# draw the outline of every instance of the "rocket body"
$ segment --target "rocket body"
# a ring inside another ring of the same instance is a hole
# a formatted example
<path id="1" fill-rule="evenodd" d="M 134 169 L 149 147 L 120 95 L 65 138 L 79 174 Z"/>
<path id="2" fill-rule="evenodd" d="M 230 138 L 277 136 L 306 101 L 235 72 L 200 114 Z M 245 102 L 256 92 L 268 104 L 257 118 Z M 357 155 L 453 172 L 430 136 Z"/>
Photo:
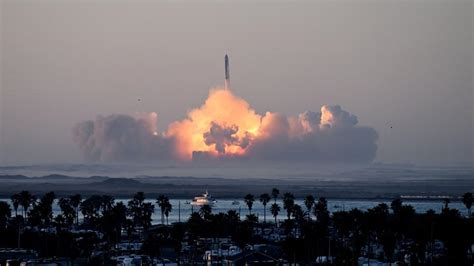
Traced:
<path id="1" fill-rule="evenodd" d="M 229 62 L 229 58 L 227 54 L 225 56 L 225 89 L 231 88 L 230 87 L 230 75 Z"/>
<path id="2" fill-rule="evenodd" d="M 228 80 L 230 79 L 229 66 L 229 58 L 227 54 L 225 56 L 225 79 Z"/>

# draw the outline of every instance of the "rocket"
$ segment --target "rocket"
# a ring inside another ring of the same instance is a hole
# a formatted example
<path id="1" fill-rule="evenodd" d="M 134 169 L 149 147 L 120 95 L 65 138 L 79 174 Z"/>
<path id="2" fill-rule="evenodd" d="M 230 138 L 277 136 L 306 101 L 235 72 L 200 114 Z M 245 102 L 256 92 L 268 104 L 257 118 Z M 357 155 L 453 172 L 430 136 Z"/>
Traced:
<path id="1" fill-rule="evenodd" d="M 225 54 L 225 59 L 224 57 L 225 61 L 225 89 L 226 89 L 230 88 L 230 75 L 229 62 L 229 58 L 227 54 Z"/>
<path id="2" fill-rule="evenodd" d="M 230 79 L 229 66 L 229 58 L 227 54 L 225 54 L 225 79 L 228 80 Z"/>

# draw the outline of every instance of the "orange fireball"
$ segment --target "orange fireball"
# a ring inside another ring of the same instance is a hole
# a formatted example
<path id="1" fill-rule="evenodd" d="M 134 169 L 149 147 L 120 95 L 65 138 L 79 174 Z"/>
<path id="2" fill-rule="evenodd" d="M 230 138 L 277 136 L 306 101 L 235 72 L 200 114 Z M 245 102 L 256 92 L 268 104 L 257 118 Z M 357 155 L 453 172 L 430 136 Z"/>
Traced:
<path id="1" fill-rule="evenodd" d="M 218 88 L 210 91 L 208 98 L 202 106 L 192 110 L 188 114 L 188 118 L 172 123 L 169 127 L 165 135 L 170 137 L 174 137 L 176 141 L 175 152 L 178 157 L 188 160 L 192 159 L 193 152 L 207 152 L 215 156 L 243 155 L 250 140 L 258 135 L 261 122 L 261 116 L 254 111 L 245 100 L 236 96 L 229 90 Z"/>

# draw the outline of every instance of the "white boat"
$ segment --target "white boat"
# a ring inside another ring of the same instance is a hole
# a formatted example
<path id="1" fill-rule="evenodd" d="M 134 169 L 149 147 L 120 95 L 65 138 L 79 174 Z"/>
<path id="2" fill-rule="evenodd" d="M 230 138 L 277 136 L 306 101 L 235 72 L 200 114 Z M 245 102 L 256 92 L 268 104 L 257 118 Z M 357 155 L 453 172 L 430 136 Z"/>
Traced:
<path id="1" fill-rule="evenodd" d="M 205 193 L 200 196 L 197 196 L 192 200 L 191 205 L 198 206 L 208 205 L 212 205 L 217 201 L 206 191 Z"/>

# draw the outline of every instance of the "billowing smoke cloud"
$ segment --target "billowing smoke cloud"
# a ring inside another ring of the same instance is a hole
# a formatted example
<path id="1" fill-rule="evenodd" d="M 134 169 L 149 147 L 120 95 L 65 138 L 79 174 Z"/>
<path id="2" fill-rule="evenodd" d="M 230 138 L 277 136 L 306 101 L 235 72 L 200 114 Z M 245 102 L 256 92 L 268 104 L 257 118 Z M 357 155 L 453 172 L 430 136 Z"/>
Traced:
<path id="1" fill-rule="evenodd" d="M 219 154 L 224 154 L 226 146 L 234 145 L 239 143 L 239 139 L 235 134 L 239 131 L 238 126 L 234 125 L 226 127 L 227 126 L 222 126 L 212 121 L 210 131 L 203 134 L 205 144 L 209 146 L 215 143 L 215 149 Z"/>
<path id="2" fill-rule="evenodd" d="M 105 117 L 99 116 L 93 121 L 87 121 L 77 124 L 73 129 L 74 140 L 78 145 L 87 160 L 92 161 L 138 161 L 158 159 L 165 159 L 173 154 L 171 153 L 173 141 L 172 138 L 165 138 L 159 135 L 156 130 L 157 120 L 157 113 L 150 113 L 148 114 L 136 114 L 134 117 L 126 115 L 110 115 Z"/>
<path id="3" fill-rule="evenodd" d="M 246 101 L 232 94 L 231 90 L 222 89 L 210 90 L 209 95 L 204 104 L 199 108 L 194 109 L 189 112 L 186 119 L 172 123 L 169 127 L 166 136 L 174 136 L 177 142 L 176 151 L 180 158 L 186 160 L 192 159 L 193 152 L 208 152 L 214 155 L 218 155 L 219 153 L 223 156 L 244 155 L 246 149 L 249 143 L 249 139 L 254 137 L 260 126 L 261 118 L 249 105 Z M 222 143 L 225 147 L 224 152 L 218 152 L 221 148 Z M 210 141 L 206 145 L 206 140 Z"/>
<path id="4" fill-rule="evenodd" d="M 261 137 L 254 140 L 248 151 L 248 156 L 264 159 L 283 160 L 302 160 L 322 162 L 369 162 L 375 157 L 377 146 L 376 147 L 377 133 L 373 128 L 356 126 L 357 122 L 357 118 L 345 111 L 339 106 L 328 106 L 326 105 L 321 108 L 321 113 L 311 112 L 306 112 L 301 114 L 297 117 L 287 117 L 281 114 L 267 113 L 263 118 L 259 134 Z"/>
<path id="5" fill-rule="evenodd" d="M 202 106 L 189 112 L 187 119 L 173 122 L 164 133 L 157 132 L 157 113 L 139 114 L 134 116 L 120 115 L 111 115 L 80 123 L 73 130 L 75 141 L 87 159 L 93 161 L 164 160 L 190 160 L 200 158 L 217 158 L 276 160 L 290 160 L 324 162 L 369 162 L 374 159 L 377 148 L 376 144 L 377 134 L 373 128 L 358 126 L 358 118 L 338 106 L 323 105 L 318 112 L 307 111 L 295 117 L 269 112 L 262 116 L 255 112 L 246 101 L 232 94 L 230 90 L 216 89 L 210 91 L 209 96 Z"/>

